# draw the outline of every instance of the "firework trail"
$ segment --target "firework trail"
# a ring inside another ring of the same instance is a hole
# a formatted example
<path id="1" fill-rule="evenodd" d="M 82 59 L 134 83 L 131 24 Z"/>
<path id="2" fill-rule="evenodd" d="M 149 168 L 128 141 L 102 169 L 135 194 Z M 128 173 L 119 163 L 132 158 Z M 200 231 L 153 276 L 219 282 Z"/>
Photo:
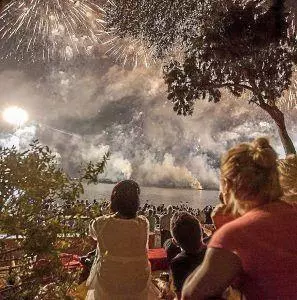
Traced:
<path id="1" fill-rule="evenodd" d="M 12 0 L 0 11 L 0 59 L 14 58 L 20 61 L 24 60 L 37 61 L 68 60 L 79 54 L 91 55 L 98 46 L 106 55 L 111 57 L 117 63 L 134 68 L 141 66 L 148 67 L 155 64 L 160 58 L 160 53 L 166 52 L 166 45 L 168 41 L 161 46 L 153 41 L 166 38 L 162 31 L 170 32 L 170 41 L 176 34 L 175 22 L 167 22 L 173 18 L 178 1 L 174 0 L 174 5 L 169 1 L 137 0 L 133 1 L 119 0 L 114 1 L 108 0 Z M 140 19 L 144 19 L 152 25 L 149 34 L 145 39 L 140 27 Z"/>
<path id="2" fill-rule="evenodd" d="M 160 59 L 157 53 L 157 44 L 148 39 L 145 33 L 143 34 L 142 29 L 139 25 L 145 20 L 156 27 L 156 22 L 162 23 L 163 16 L 155 15 L 154 12 L 160 1 L 144 0 L 114 0 L 116 1 L 106 0 L 103 6 L 104 10 L 104 24 L 105 28 L 100 37 L 101 42 L 106 55 L 114 59 L 115 62 L 134 69 L 138 67 L 149 67 L 156 64 Z M 153 28 L 154 32 L 157 32 L 157 28 Z"/>
<path id="3" fill-rule="evenodd" d="M 113 0 L 106 0 L 104 7 L 105 14 L 104 19 L 105 31 L 102 38 L 102 42 L 107 48 L 106 54 L 111 56 L 118 62 L 122 62 L 123 65 L 129 64 L 134 67 L 141 65 L 147 67 L 170 57 L 182 57 L 184 40 L 179 37 L 189 34 L 191 30 L 195 30 L 193 24 L 197 17 L 196 11 L 200 11 L 203 7 L 200 0 Z"/>
<path id="4" fill-rule="evenodd" d="M 97 43 L 98 45 L 98 35 L 102 30 L 102 17 L 103 12 L 99 4 L 91 0 L 13 0 L 5 6 L 0 14 L 0 26 L 1 54 L 2 58 L 7 58 L 12 57 L 21 60 L 29 59 L 33 61 L 40 60 L 50 60 L 60 58 L 67 60 L 78 54 L 90 54 Z"/>
<path id="5" fill-rule="evenodd" d="M 59 133 L 73 137 L 80 138 L 81 138 L 83 137 L 79 135 L 72 132 L 60 129 L 47 125 L 43 123 L 38 123 L 38 124 L 41 128 L 45 128 Z"/>
<path id="6" fill-rule="evenodd" d="M 116 3 L 112 1 L 107 0 L 103 7 L 104 14 L 103 15 L 103 23 L 104 28 L 99 35 L 99 37 L 103 50 L 107 56 L 111 57 L 115 62 L 120 64 L 123 66 L 131 67 L 134 69 L 141 66 L 148 68 L 156 62 L 153 55 L 154 47 L 145 42 L 139 35 L 135 36 L 129 35 L 122 35 L 118 30 L 117 26 L 108 26 L 110 15 L 121 10 L 121 3 Z M 133 23 L 129 24 L 133 27 Z"/>
<path id="7" fill-rule="evenodd" d="M 128 37 L 123 37 L 117 36 L 115 32 L 110 32 L 101 35 L 101 42 L 104 49 L 106 55 L 114 59 L 115 62 L 121 64 L 125 67 L 126 66 L 132 67 L 134 69 L 140 66 L 143 66 L 147 68 L 154 64 L 156 61 L 153 56 L 152 52 L 153 52 L 152 48 L 147 46 L 142 40 L 136 38 Z"/>

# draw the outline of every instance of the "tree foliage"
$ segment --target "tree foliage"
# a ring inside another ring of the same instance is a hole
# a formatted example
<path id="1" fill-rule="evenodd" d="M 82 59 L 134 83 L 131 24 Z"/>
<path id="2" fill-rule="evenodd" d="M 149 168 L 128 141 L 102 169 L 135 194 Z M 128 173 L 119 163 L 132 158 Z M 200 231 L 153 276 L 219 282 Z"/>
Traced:
<path id="1" fill-rule="evenodd" d="M 167 50 L 177 42 L 183 45 L 183 54 L 182 59 L 167 60 L 164 67 L 164 79 L 168 87 L 168 98 L 173 104 L 174 111 L 182 115 L 192 115 L 197 99 L 205 99 L 216 103 L 221 100 L 222 92 L 227 90 L 237 97 L 250 95 L 249 102 L 258 106 L 267 112 L 277 124 L 286 153 L 295 153 L 294 146 L 286 130 L 284 115 L 277 106 L 278 100 L 289 87 L 291 83 L 293 68 L 297 61 L 297 42 L 295 28 L 290 14 L 284 11 L 284 0 L 273 0 L 271 6 L 263 6 L 261 0 L 233 1 L 210 1 L 206 0 L 194 1 L 179 1 L 175 6 L 175 1 L 168 1 L 167 5 L 162 6 L 161 1 L 155 1 L 154 5 L 149 1 L 146 7 L 141 10 L 145 12 L 140 18 L 140 13 L 128 14 L 124 4 L 116 8 L 122 12 L 117 14 L 115 8 L 113 17 L 114 23 L 118 22 L 118 31 L 125 35 L 133 34 L 147 40 L 152 46 Z M 129 22 L 124 22 L 126 16 L 130 16 Z M 157 13 L 151 8 L 156 7 Z M 137 12 L 142 7 L 138 5 Z M 137 3 L 145 4 L 139 0 Z M 185 14 L 184 7 L 188 9 Z M 167 26 L 172 29 L 167 30 Z"/>
<path id="2" fill-rule="evenodd" d="M 19 278 L 21 284 L 12 290 L 11 299 L 33 299 L 38 293 L 45 282 L 55 282 L 60 288 L 60 293 L 65 296 L 71 285 L 75 279 L 75 275 L 69 273 L 63 269 L 59 254 L 70 246 L 66 238 L 85 232 L 79 212 L 74 209 L 74 204 L 84 192 L 83 184 L 85 180 L 89 183 L 97 182 L 97 175 L 103 172 L 109 156 L 108 152 L 99 163 L 95 164 L 91 162 L 81 171 L 81 176 L 75 179 L 68 176 L 59 166 L 55 154 L 46 146 L 41 145 L 35 140 L 28 150 L 22 152 L 14 148 L 0 148 L 0 232 L 2 236 L 0 247 L 0 258 L 6 258 L 8 253 L 12 253 L 19 266 L 16 274 L 13 268 L 9 270 L 9 275 Z M 71 226 L 64 220 L 76 217 L 76 222 Z"/>
<path id="3" fill-rule="evenodd" d="M 276 30 L 271 30 L 274 25 L 274 17 L 271 10 L 264 14 L 253 2 L 251 4 L 239 10 L 237 6 L 229 7 L 228 14 L 209 20 L 202 25 L 200 33 L 192 37 L 186 48 L 186 56 L 184 62 L 172 61 L 164 67 L 164 77 L 168 86 L 169 98 L 174 104 L 174 110 L 183 115 L 192 114 L 195 101 L 200 98 L 216 102 L 220 101 L 222 88 L 228 89 L 233 94 L 238 97 L 247 91 L 253 92 L 250 101 L 260 106 L 265 103 L 274 106 L 284 90 L 288 89 L 291 82 L 293 64 L 297 62 L 297 45 L 295 35 L 278 39 L 279 34 L 284 35 Z M 282 32 L 288 28 L 284 26 Z"/>
<path id="4" fill-rule="evenodd" d="M 273 7 L 265 11 L 254 2 L 250 2 L 241 8 L 236 5 L 230 5 L 227 12 L 223 15 L 208 12 L 213 18 L 205 21 L 200 27 L 199 33 L 191 38 L 187 45 L 185 58 L 184 62 L 172 61 L 164 67 L 164 77 L 168 87 L 168 98 L 173 102 L 175 111 L 179 114 L 187 115 L 193 112 L 194 104 L 197 99 L 205 99 L 216 102 L 220 102 L 222 90 L 226 89 L 238 98 L 247 92 L 251 95 L 248 102 L 255 104 L 267 112 L 277 124 L 282 142 L 287 153 L 295 153 L 295 148 L 286 130 L 284 116 L 277 106 L 277 101 L 290 86 L 294 65 L 297 61 L 297 42 L 295 32 L 291 33 L 287 17 L 282 12 L 282 7 Z M 217 6 L 214 11 L 218 11 Z"/>

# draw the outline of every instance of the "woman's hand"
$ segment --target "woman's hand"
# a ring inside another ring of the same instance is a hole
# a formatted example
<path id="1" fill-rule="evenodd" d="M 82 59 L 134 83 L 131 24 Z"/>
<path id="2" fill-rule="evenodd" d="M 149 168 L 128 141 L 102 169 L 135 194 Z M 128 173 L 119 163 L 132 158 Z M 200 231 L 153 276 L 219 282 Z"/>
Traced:
<path id="1" fill-rule="evenodd" d="M 234 220 L 236 217 L 231 214 L 230 209 L 226 204 L 218 204 L 214 209 L 212 212 L 211 217 L 216 229 L 220 228 L 221 227 L 225 224 L 229 222 Z"/>
<path id="2" fill-rule="evenodd" d="M 211 236 L 216 229 L 214 225 L 208 224 L 201 224 L 201 228 L 202 228 L 204 232 L 207 236 Z"/>

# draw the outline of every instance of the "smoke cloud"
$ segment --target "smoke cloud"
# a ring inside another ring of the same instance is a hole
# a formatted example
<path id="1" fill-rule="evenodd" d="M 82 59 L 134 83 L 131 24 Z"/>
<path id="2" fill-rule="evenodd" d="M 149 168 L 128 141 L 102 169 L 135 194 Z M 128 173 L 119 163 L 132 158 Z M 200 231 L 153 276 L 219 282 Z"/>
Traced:
<path id="1" fill-rule="evenodd" d="M 219 158 L 226 149 L 239 142 L 247 141 L 259 136 L 268 136 L 279 153 L 284 154 L 274 125 L 267 115 L 255 106 L 248 105 L 246 99 L 235 99 L 226 94 L 220 103 L 216 104 L 198 101 L 192 118 L 177 116 L 172 109 L 172 105 L 166 101 L 166 88 L 163 84 L 160 68 L 127 70 L 115 65 L 105 57 L 95 60 L 70 62 L 62 66 L 24 65 L 0 64 L 0 111 L 11 105 L 17 105 L 27 110 L 31 120 L 23 127 L 16 130 L 1 121 L 0 145 L 23 147 L 36 138 L 53 148 L 59 155 L 63 167 L 73 175 L 77 174 L 80 164 L 100 159 L 109 150 L 112 154 L 105 173 L 100 179 L 114 181 L 129 178 L 133 178 L 143 185 L 206 188 L 217 188 L 219 180 Z M 295 121 L 297 114 L 295 109 L 286 113 L 289 131 L 296 144 L 297 138 Z"/>

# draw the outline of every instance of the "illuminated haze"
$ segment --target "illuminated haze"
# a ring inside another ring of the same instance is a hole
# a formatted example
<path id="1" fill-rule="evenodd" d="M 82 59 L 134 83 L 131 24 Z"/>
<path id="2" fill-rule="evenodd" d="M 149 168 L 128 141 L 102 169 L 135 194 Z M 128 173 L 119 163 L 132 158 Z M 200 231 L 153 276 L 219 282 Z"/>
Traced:
<path id="1" fill-rule="evenodd" d="M 198 101 L 193 117 L 179 117 L 173 112 L 171 103 L 166 102 L 166 89 L 163 84 L 160 69 L 145 69 L 127 70 L 115 65 L 108 58 L 102 57 L 95 60 L 83 61 L 74 61 L 63 66 L 23 65 L 1 65 L 0 80 L 0 98 L 1 108 L 13 105 L 21 106 L 27 110 L 31 119 L 25 126 L 17 129 L 1 121 L 0 145 L 24 147 L 33 139 L 38 138 L 41 142 L 50 146 L 56 151 L 65 169 L 75 176 L 81 163 L 99 159 L 109 149 L 112 154 L 104 178 L 113 181 L 132 177 L 144 185 L 186 187 L 194 186 L 199 188 L 198 179 L 205 188 L 214 188 L 218 186 L 218 177 L 219 157 L 227 148 L 236 143 L 264 135 L 269 137 L 281 155 L 283 151 L 275 127 L 269 118 L 256 107 L 249 106 L 243 98 L 235 100 L 226 95 L 219 104 Z M 296 145 L 297 140 L 296 127 L 293 121 L 297 117 L 296 109 L 287 113 L 288 127 Z"/>

